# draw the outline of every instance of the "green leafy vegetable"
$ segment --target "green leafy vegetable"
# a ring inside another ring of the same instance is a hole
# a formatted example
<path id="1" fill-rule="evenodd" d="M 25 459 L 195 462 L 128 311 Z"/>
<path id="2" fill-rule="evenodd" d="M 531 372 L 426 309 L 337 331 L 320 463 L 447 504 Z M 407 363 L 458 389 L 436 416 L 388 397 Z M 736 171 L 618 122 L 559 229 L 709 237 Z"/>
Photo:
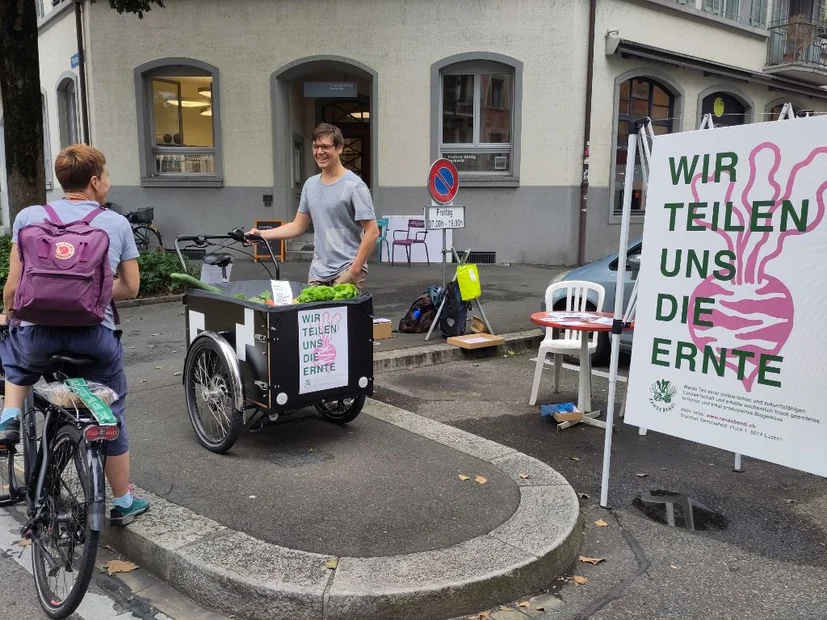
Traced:
<path id="1" fill-rule="evenodd" d="M 334 292 L 334 299 L 349 299 L 354 298 L 358 296 L 359 292 L 356 286 L 350 283 L 346 283 L 344 284 L 338 284 L 333 286 Z"/>
<path id="2" fill-rule="evenodd" d="M 352 284 L 339 284 L 332 286 L 311 286 L 303 290 L 295 300 L 299 303 L 305 303 L 334 300 L 349 299 L 357 297 L 359 293 L 358 289 Z"/>
<path id="3" fill-rule="evenodd" d="M 246 300 L 246 298 L 244 294 L 242 293 L 237 293 L 237 294 L 233 296 L 237 299 L 244 300 Z"/>
<path id="4" fill-rule="evenodd" d="M 205 283 L 198 279 L 188 274 L 174 273 L 169 274 L 170 279 L 181 283 L 191 288 L 194 288 L 213 293 L 223 294 L 223 290 L 218 287 Z"/>

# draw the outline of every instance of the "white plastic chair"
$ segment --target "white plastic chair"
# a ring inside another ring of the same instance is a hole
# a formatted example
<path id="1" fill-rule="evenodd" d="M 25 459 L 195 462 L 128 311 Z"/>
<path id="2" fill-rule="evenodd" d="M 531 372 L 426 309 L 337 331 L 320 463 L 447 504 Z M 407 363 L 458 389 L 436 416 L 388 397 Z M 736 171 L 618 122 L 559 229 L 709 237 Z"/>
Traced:
<path id="1" fill-rule="evenodd" d="M 579 355 L 581 345 L 580 332 L 571 330 L 566 330 L 561 333 L 559 338 L 553 339 L 553 328 L 546 328 L 546 335 L 539 347 L 530 401 L 531 406 L 536 403 L 541 377 L 547 354 L 554 354 L 553 389 L 555 393 L 559 392 L 559 380 L 564 355 Z M 605 288 L 600 284 L 584 281 L 564 281 L 551 285 L 546 290 L 545 299 L 546 311 L 552 311 L 556 291 L 565 289 L 565 312 L 581 312 L 591 310 L 602 311 L 605 295 Z M 598 332 L 590 332 L 588 348 L 590 356 L 596 350 Z M 587 297 L 590 290 L 596 298 L 595 308 L 587 307 L 594 303 Z"/>

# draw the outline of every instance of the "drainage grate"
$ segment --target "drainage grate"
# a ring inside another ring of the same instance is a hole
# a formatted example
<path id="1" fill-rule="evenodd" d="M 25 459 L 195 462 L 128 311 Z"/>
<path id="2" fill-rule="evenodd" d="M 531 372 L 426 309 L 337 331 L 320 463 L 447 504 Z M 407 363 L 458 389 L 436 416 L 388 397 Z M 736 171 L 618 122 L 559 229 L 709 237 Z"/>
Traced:
<path id="1" fill-rule="evenodd" d="M 473 251 L 469 254 L 468 263 L 481 264 L 496 264 L 496 252 L 482 251 Z M 455 256 L 452 260 L 453 264 L 457 262 Z"/>

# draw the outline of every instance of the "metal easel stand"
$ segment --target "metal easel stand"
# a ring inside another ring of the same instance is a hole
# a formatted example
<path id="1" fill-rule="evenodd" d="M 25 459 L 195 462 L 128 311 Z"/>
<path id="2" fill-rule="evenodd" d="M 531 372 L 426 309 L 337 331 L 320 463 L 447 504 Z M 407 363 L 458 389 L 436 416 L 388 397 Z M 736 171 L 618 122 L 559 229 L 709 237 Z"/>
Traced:
<path id="1" fill-rule="evenodd" d="M 438 322 L 446 302 L 446 283 L 444 279 L 443 294 L 438 310 L 426 336 L 425 341 L 429 340 L 434 329 Z M 467 249 L 461 257 L 453 247 L 450 251 L 455 258 L 459 266 L 466 264 L 471 252 L 471 248 Z M 479 296 L 472 301 L 475 302 L 489 333 L 493 335 L 493 330 L 485 314 Z M 457 276 L 456 271 L 451 281 L 454 282 Z M 445 268 L 443 265 L 443 274 Z"/>
<path id="2" fill-rule="evenodd" d="M 628 143 L 620 237 L 614 315 L 611 337 L 610 377 L 604 439 L 604 447 L 600 505 L 608 509 L 608 491 L 611 455 L 612 433 L 614 422 L 620 343 L 620 336 L 627 321 L 635 312 L 637 298 L 637 288 L 640 278 L 636 278 L 629 304 L 624 314 L 624 302 L 623 298 L 625 266 L 627 262 L 628 237 L 631 213 L 631 206 L 636 160 L 640 157 L 641 169 L 645 201 L 645 190 L 648 184 L 648 171 L 654 134 L 649 118 L 637 123 L 635 132 L 629 134 Z"/>

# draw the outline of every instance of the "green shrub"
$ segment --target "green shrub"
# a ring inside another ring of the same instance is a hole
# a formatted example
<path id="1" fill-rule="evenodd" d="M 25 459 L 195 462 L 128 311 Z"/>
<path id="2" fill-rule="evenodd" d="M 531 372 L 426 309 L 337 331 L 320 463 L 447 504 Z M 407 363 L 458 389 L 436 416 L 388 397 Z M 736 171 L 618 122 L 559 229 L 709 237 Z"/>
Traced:
<path id="1" fill-rule="evenodd" d="M 2 236 L 0 239 L 0 286 L 4 285 L 8 275 L 9 265 L 9 260 L 11 248 L 11 236 Z"/>
<path id="2" fill-rule="evenodd" d="M 149 252 L 141 254 L 138 260 L 140 271 L 140 284 L 139 297 L 146 297 L 159 296 L 183 292 L 186 287 L 180 283 L 172 281 L 169 275 L 173 273 L 182 273 L 184 270 L 176 253 L 155 253 Z M 187 264 L 186 273 L 198 277 L 200 273 L 200 266 L 198 262 L 188 260 Z"/>
<path id="3" fill-rule="evenodd" d="M 143 253 L 138 259 L 140 270 L 140 282 L 139 297 L 159 296 L 183 292 L 185 287 L 171 280 L 169 274 L 184 271 L 176 253 Z M 11 240 L 10 236 L 0 236 L 0 289 L 4 286 L 8 275 Z M 186 272 L 197 277 L 200 275 L 200 266 L 198 262 L 188 261 Z M 2 299 L 0 299 L 0 307 L 2 307 Z"/>

